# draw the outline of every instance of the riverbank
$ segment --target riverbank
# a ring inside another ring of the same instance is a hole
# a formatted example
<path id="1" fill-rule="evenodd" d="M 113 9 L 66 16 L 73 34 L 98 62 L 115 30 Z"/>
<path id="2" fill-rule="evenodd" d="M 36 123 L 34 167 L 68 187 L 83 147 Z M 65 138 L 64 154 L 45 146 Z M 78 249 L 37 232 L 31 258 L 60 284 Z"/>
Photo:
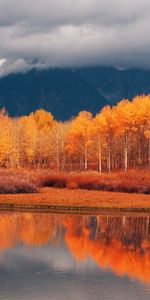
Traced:
<path id="1" fill-rule="evenodd" d="M 28 194 L 0 195 L 0 210 L 7 210 L 11 211 L 16 210 L 23 211 L 27 210 L 36 211 L 53 211 L 78 213 L 80 212 L 84 213 L 119 212 L 150 212 L 150 195 L 119 193 L 100 191 L 76 190 L 72 190 L 53 188 L 41 188 L 38 193 Z"/>

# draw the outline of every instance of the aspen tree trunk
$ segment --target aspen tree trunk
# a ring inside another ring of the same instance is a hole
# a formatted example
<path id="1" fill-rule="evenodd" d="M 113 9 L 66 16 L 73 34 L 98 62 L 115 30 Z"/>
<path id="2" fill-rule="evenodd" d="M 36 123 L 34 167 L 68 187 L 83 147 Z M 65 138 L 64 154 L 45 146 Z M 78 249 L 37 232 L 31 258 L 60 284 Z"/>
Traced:
<path id="1" fill-rule="evenodd" d="M 101 150 L 100 137 L 98 139 L 98 167 L 99 173 L 102 173 L 102 159 Z"/>
<path id="2" fill-rule="evenodd" d="M 84 152 L 84 169 L 86 172 L 87 168 L 87 147 L 85 143 Z"/>
<path id="3" fill-rule="evenodd" d="M 150 139 L 149 137 L 148 144 L 148 158 L 149 168 L 150 166 Z"/>
<path id="4" fill-rule="evenodd" d="M 59 152 L 59 148 L 58 137 L 55 138 L 57 138 L 56 145 L 56 155 L 57 167 L 57 171 L 61 170 L 60 169 L 60 163 Z"/>
<path id="5" fill-rule="evenodd" d="M 140 166 L 141 165 L 141 147 L 140 147 L 140 140 L 139 140 L 139 143 L 138 143 L 138 165 Z M 140 138 L 139 138 L 140 139 Z"/>
<path id="6" fill-rule="evenodd" d="M 111 170 L 111 148 L 109 143 L 108 156 L 108 171 L 110 174 Z"/>
<path id="7" fill-rule="evenodd" d="M 128 167 L 128 134 L 126 131 L 125 136 L 125 144 L 124 159 L 124 170 L 127 171 Z"/>
<path id="8" fill-rule="evenodd" d="M 111 138 L 109 135 L 109 139 L 108 152 L 108 156 L 107 165 L 108 171 L 110 174 L 111 168 Z"/>
<path id="9" fill-rule="evenodd" d="M 64 149 L 63 150 L 63 156 L 62 167 L 63 171 L 66 170 L 66 155 Z"/>

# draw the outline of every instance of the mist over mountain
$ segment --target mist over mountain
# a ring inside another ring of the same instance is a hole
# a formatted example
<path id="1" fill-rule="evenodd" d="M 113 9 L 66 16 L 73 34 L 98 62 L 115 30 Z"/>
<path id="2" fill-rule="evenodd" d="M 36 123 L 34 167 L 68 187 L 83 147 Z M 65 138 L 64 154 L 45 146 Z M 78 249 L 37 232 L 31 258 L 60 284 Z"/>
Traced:
<path id="1" fill-rule="evenodd" d="M 52 68 L 41 71 L 34 69 L 26 73 L 11 74 L 0 78 L 0 108 L 5 107 L 10 115 L 13 116 L 25 115 L 39 108 L 45 109 L 49 111 L 59 120 L 64 120 L 69 119 L 77 114 L 80 110 L 86 110 L 90 111 L 94 114 L 98 112 L 104 105 L 111 105 L 115 104 L 120 100 L 124 98 L 132 99 L 136 94 L 150 93 L 150 70 L 134 69 L 120 70 L 110 67 L 89 67 L 85 68 Z"/>

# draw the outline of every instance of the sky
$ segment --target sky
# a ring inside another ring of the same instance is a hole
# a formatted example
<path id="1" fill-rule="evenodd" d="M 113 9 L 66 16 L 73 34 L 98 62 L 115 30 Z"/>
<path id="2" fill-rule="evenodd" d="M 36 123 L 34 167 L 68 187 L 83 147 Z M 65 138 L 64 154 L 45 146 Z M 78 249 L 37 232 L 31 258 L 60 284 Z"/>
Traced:
<path id="1" fill-rule="evenodd" d="M 119 68 L 129 68 L 133 67 L 150 68 L 150 39 L 149 35 L 150 27 L 150 0 L 50 0 L 0 0 L 0 75 L 2 76 L 11 73 L 27 71 L 34 67 L 41 69 L 52 67 L 68 67 L 91 66 L 111 66 Z"/>

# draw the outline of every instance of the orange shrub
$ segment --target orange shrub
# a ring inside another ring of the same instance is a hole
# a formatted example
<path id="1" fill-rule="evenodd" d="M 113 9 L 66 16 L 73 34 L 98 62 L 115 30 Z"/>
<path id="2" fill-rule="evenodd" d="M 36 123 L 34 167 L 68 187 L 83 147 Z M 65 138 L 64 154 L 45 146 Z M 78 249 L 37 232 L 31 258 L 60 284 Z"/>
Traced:
<path id="1" fill-rule="evenodd" d="M 27 172 L 22 172 L 20 173 L 16 171 L 0 171 L 0 194 L 8 194 L 27 193 L 33 193 L 38 191 L 38 187 L 35 182 L 33 182 L 31 178 Z"/>
<path id="2" fill-rule="evenodd" d="M 104 174 L 100 174 L 96 172 L 92 172 L 70 173 L 52 173 L 41 176 L 41 183 L 40 181 L 41 186 L 45 186 L 62 188 L 75 189 L 101 190 L 106 191 L 122 192 L 133 193 L 139 193 L 150 194 L 150 170 L 142 170 L 138 171 L 136 170 L 132 170 L 127 172 L 118 172 L 109 174 L 105 173 Z"/>
<path id="3" fill-rule="evenodd" d="M 28 171 L 22 170 L 21 171 L 13 170 L 8 171 L 6 170 L 0 170 L 0 193 L 30 193 L 35 192 L 41 187 L 53 187 L 57 188 L 78 189 L 109 191 L 119 192 L 136 193 L 150 194 L 150 170 L 131 170 L 127 172 L 115 172 L 110 174 L 106 173 L 101 174 L 97 172 L 63 173 L 53 173 L 46 170 L 32 170 Z"/>

